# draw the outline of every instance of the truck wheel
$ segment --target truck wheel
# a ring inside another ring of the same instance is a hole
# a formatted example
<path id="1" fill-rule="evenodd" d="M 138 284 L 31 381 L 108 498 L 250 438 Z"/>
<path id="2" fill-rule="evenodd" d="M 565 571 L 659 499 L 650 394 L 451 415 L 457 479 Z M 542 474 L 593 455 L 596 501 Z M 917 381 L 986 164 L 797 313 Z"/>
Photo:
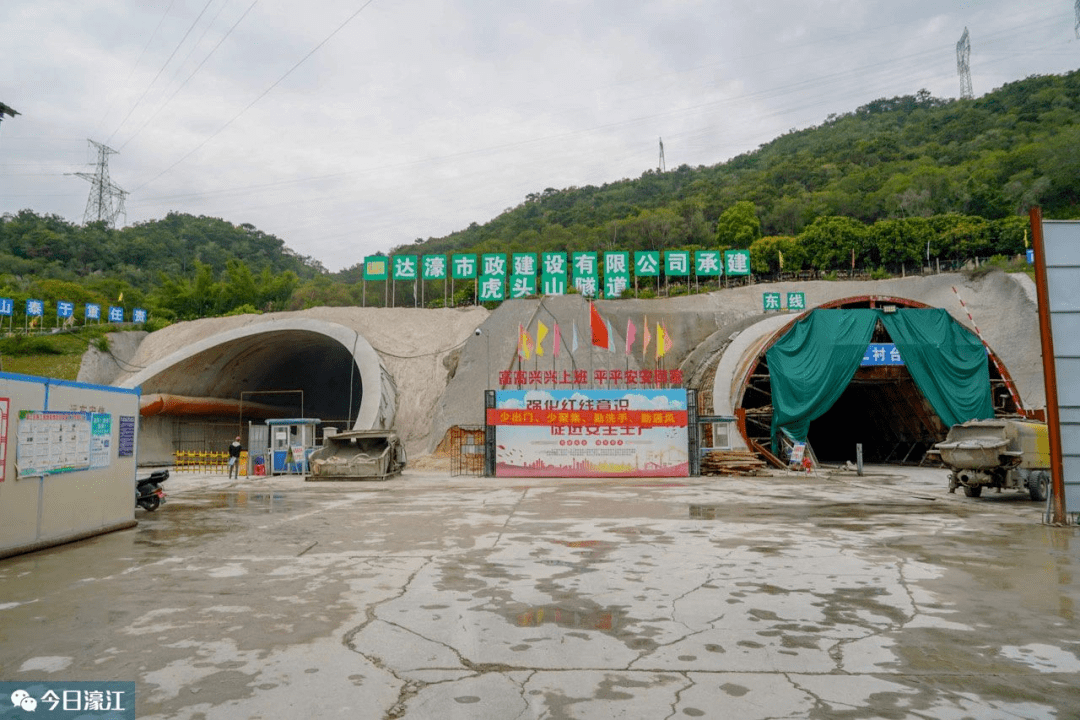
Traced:
<path id="1" fill-rule="evenodd" d="M 982 485 L 968 486 L 963 486 L 965 496 L 970 497 L 980 497 L 982 492 Z"/>
<path id="2" fill-rule="evenodd" d="M 1047 472 L 1039 471 L 1041 472 L 1033 473 L 1028 477 L 1028 489 L 1031 500 L 1036 501 L 1044 501 L 1047 499 L 1049 480 Z"/>

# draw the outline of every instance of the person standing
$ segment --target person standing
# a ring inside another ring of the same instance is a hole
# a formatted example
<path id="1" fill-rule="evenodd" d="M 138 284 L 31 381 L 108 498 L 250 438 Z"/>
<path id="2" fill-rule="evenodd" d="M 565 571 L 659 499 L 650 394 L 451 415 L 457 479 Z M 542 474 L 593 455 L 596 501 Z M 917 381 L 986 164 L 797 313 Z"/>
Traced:
<path id="1" fill-rule="evenodd" d="M 229 457 L 228 460 L 228 474 L 229 478 L 234 478 L 238 479 L 239 465 L 240 457 L 242 450 L 242 446 L 238 435 L 233 442 L 229 445 L 228 450 Z"/>

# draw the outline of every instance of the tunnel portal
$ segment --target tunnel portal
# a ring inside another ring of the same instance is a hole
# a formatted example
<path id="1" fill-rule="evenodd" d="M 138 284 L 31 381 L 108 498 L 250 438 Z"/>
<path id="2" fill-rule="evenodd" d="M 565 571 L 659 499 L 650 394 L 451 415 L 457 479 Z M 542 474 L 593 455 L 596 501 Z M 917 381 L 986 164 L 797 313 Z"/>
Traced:
<path id="1" fill-rule="evenodd" d="M 142 388 L 140 455 L 145 447 L 153 459 L 140 457 L 140 462 L 165 461 L 176 450 L 220 450 L 250 422 L 260 424 L 266 419 L 276 417 L 320 418 L 324 427 L 333 426 L 340 430 L 391 428 L 396 400 L 394 383 L 371 346 L 359 333 L 340 325 L 307 319 L 262 322 L 208 337 L 159 360 L 124 382 L 125 386 Z"/>
<path id="2" fill-rule="evenodd" d="M 855 459 L 856 444 L 861 444 L 864 460 L 875 463 L 918 463 L 934 444 L 943 440 L 948 430 L 917 386 L 906 366 L 861 366 L 835 404 L 826 413 L 810 423 L 807 440 L 819 460 L 834 463 Z M 772 400 L 770 374 L 765 353 L 795 322 L 797 318 L 772 335 L 769 341 L 755 347 L 756 356 L 743 366 L 749 369 L 734 400 L 736 411 L 744 418 L 745 438 L 750 446 L 768 449 L 771 445 Z M 988 348 L 991 390 L 995 415 L 1019 414 L 1022 409 L 1012 381 L 1000 360 Z M 899 298 L 864 297 L 842 300 L 820 306 L 840 309 L 894 306 L 926 308 L 926 304 Z M 874 332 L 871 343 L 887 343 L 891 340 L 879 320 Z"/>

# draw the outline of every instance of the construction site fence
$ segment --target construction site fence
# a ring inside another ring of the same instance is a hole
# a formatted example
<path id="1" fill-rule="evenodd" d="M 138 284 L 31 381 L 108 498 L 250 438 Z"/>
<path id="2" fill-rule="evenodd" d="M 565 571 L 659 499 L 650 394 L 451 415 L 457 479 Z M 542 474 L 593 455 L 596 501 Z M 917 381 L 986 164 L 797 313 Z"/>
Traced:
<path id="1" fill-rule="evenodd" d="M 219 472 L 226 475 L 228 468 L 228 451 L 174 451 L 174 469 L 178 472 L 207 473 Z M 242 451 L 239 460 L 239 475 L 243 476 L 247 475 L 248 455 L 247 451 Z"/>

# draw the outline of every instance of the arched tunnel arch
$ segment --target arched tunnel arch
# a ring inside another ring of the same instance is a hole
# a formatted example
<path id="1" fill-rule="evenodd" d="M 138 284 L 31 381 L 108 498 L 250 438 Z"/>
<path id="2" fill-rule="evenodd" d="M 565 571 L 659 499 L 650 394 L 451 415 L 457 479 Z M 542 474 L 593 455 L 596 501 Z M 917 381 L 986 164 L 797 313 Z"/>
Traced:
<path id="1" fill-rule="evenodd" d="M 161 358 L 120 384 L 125 387 L 141 387 L 143 399 L 143 418 L 140 441 L 140 455 L 144 444 L 154 456 L 177 449 L 177 425 L 204 425 L 208 443 L 221 444 L 239 424 L 271 417 L 308 417 L 331 421 L 341 429 L 388 429 L 393 425 L 397 388 L 372 346 L 355 330 L 335 323 L 302 318 L 261 322 L 212 335 Z M 210 430 L 217 425 L 226 426 L 223 431 Z"/>
<path id="2" fill-rule="evenodd" d="M 906 366 L 861 366 L 837 402 L 823 415 L 811 423 L 807 440 L 820 460 L 838 462 L 854 459 L 856 443 L 862 444 L 864 457 L 868 462 L 883 463 L 919 462 L 933 444 L 944 439 L 948 430 L 914 382 Z M 772 418 L 771 383 L 766 352 L 808 313 L 795 316 L 774 316 L 748 328 L 726 348 L 717 366 L 713 390 L 715 414 L 733 414 L 739 418 L 741 439 L 749 447 L 769 448 Z M 987 345 L 991 388 L 995 414 L 1022 413 L 1019 396 L 1005 366 Z M 931 307 L 921 302 L 898 297 L 865 296 L 838 300 L 823 304 L 820 308 Z M 879 321 L 871 342 L 889 342 L 890 338 Z"/>

